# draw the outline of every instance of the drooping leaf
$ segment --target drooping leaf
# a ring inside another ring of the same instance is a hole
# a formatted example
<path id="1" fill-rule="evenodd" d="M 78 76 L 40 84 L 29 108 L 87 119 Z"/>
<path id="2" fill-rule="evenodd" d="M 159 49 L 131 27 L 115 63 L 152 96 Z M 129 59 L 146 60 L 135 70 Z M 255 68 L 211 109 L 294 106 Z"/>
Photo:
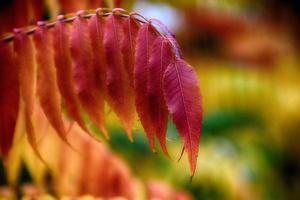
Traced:
<path id="1" fill-rule="evenodd" d="M 17 65 L 19 69 L 19 79 L 21 96 L 24 103 L 24 110 L 26 130 L 29 142 L 37 156 L 39 157 L 41 161 L 45 163 L 44 159 L 42 157 L 37 148 L 37 142 L 34 128 L 33 123 L 33 116 L 35 104 L 36 90 L 36 65 L 34 51 L 34 47 L 33 43 L 32 38 L 24 33 L 22 33 L 18 30 L 16 30 L 14 41 L 14 49 L 16 53 L 16 59 Z"/>
<path id="2" fill-rule="evenodd" d="M 179 133 L 183 140 L 184 146 L 189 158 L 191 177 L 194 173 L 195 172 L 198 153 L 199 141 L 201 128 L 202 114 L 202 108 L 201 97 L 198 85 L 197 77 L 195 72 L 193 68 L 182 59 L 178 58 L 175 62 L 171 63 L 167 68 L 164 75 L 164 92 L 167 105 L 169 111 L 171 115 L 173 121 L 178 129 Z"/>
<path id="3" fill-rule="evenodd" d="M 166 145 L 166 135 L 168 116 L 168 110 L 164 99 L 163 88 L 163 77 L 165 70 L 169 64 L 173 61 L 174 55 L 169 40 L 163 37 L 159 37 L 154 41 L 152 51 L 149 62 L 149 78 L 148 87 L 149 103 L 150 107 L 149 114 L 153 128 L 154 128 L 155 133 L 159 140 L 161 146 L 165 154 L 168 156 L 168 153 Z"/>
<path id="4" fill-rule="evenodd" d="M 92 16 L 89 21 L 89 28 L 91 40 L 93 57 L 93 62 L 94 80 L 97 87 L 98 87 L 102 94 L 106 96 L 106 71 L 107 67 L 105 55 L 105 51 L 103 43 L 104 32 L 105 28 L 105 18 L 96 14 L 96 15 Z M 99 99 L 102 100 L 104 99 Z"/>
<path id="5" fill-rule="evenodd" d="M 80 16 L 80 12 L 77 17 L 73 23 L 73 30 L 71 36 L 71 54 L 74 62 L 73 67 L 73 73 L 76 84 L 76 89 L 81 103 L 83 107 L 89 115 L 91 119 L 102 132 L 106 138 L 110 138 L 104 124 L 104 115 L 103 117 L 104 110 L 103 97 L 100 93 L 98 88 L 94 85 L 93 59 L 91 41 L 89 35 L 89 30 L 87 20 Z"/>
<path id="6" fill-rule="evenodd" d="M 62 118 L 61 111 L 61 101 L 58 87 L 57 82 L 55 65 L 54 58 L 53 39 L 52 34 L 45 25 L 40 25 L 37 29 L 34 34 L 34 39 L 36 50 L 36 59 L 38 67 L 37 92 L 39 97 L 41 106 L 47 118 L 50 123 L 62 140 L 69 144 L 67 139 L 67 135 Z"/>
<path id="7" fill-rule="evenodd" d="M 134 77 L 135 99 L 136 109 L 144 129 L 147 135 L 149 142 L 150 147 L 153 152 L 154 150 L 154 137 L 155 131 L 152 125 L 150 115 L 149 117 L 149 110 L 153 109 L 150 106 L 148 99 L 148 89 L 147 87 L 149 75 L 149 62 L 150 56 L 152 49 L 152 45 L 157 36 L 152 26 L 148 23 L 144 23 L 139 29 L 136 41 L 135 64 L 134 73 Z"/>
<path id="8" fill-rule="evenodd" d="M 0 157 L 6 158 L 12 145 L 13 141 L 16 124 L 19 110 L 19 86 L 18 69 L 15 62 L 15 58 L 13 50 L 12 45 L 4 42 L 0 42 L 0 114 L 1 112 L 0 119 Z"/>
<path id="9" fill-rule="evenodd" d="M 68 113 L 78 124 L 84 131 L 89 132 L 80 114 L 80 103 L 76 93 L 75 87 L 75 83 L 73 79 L 72 70 L 72 60 L 70 50 L 70 27 L 66 24 L 58 20 L 53 30 L 53 41 L 55 50 L 55 54 L 54 58 L 55 62 L 56 70 L 57 81 L 59 89 L 65 103 L 65 106 Z"/>
<path id="10" fill-rule="evenodd" d="M 125 69 L 121 49 L 121 42 L 124 35 L 122 31 L 123 20 L 121 17 L 114 14 L 111 14 L 107 19 L 106 29 L 104 37 L 104 44 L 106 52 L 107 72 L 107 77 L 106 81 L 107 86 L 108 102 L 109 104 L 120 119 L 130 140 L 132 140 L 132 128 L 134 117 L 134 93 L 133 89 L 130 85 L 129 79 Z"/>
<path id="11" fill-rule="evenodd" d="M 134 65 L 134 57 L 135 53 L 136 39 L 139 28 L 139 26 L 135 20 L 134 21 L 130 15 L 124 22 L 123 28 L 124 30 L 124 36 L 122 42 L 122 51 L 123 55 L 124 65 L 130 81 L 131 86 L 133 87 L 133 83 L 134 77 L 133 79 Z"/>

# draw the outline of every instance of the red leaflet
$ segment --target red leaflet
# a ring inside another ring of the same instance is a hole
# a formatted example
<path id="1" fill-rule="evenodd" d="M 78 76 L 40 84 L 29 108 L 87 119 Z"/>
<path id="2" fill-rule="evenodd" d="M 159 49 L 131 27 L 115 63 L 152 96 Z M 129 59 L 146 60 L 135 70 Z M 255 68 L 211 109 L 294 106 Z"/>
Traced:
<path id="1" fill-rule="evenodd" d="M 106 94 L 106 70 L 107 66 L 105 58 L 105 52 L 104 48 L 103 41 L 105 26 L 105 20 L 102 16 L 98 16 L 97 14 L 91 17 L 89 21 L 89 26 L 90 36 L 92 44 L 93 61 L 94 79 L 95 83 L 99 89 L 103 94 Z"/>
<path id="2" fill-rule="evenodd" d="M 95 86 L 94 82 L 93 67 L 93 57 L 92 50 L 91 41 L 89 37 L 89 31 L 88 27 L 87 20 L 81 17 L 79 13 L 77 18 L 73 21 L 73 30 L 71 36 L 71 54 L 74 61 L 73 68 L 73 73 L 76 84 L 77 93 L 80 101 L 83 107 L 89 115 L 91 119 L 97 126 L 102 132 L 106 138 L 109 138 L 108 133 L 104 125 L 104 115 L 103 117 L 104 109 L 103 98 L 99 92 L 99 89 Z"/>
<path id="3" fill-rule="evenodd" d="M 155 131 L 153 125 L 152 127 L 151 119 L 149 115 L 149 110 L 153 109 L 149 105 L 147 89 L 148 78 L 149 64 L 150 53 L 152 49 L 152 45 L 154 41 L 157 36 L 155 32 L 149 23 L 144 23 L 140 28 L 137 36 L 136 43 L 135 61 L 134 76 L 135 99 L 136 109 L 140 119 L 148 138 L 151 150 L 154 151 L 154 135 Z"/>
<path id="4" fill-rule="evenodd" d="M 179 59 L 172 63 L 168 66 L 165 72 L 164 79 L 164 92 L 167 105 L 168 109 L 177 128 L 180 134 L 183 139 L 185 149 L 188 154 L 191 175 L 192 177 L 195 171 L 198 153 L 199 140 L 200 136 L 202 116 L 202 102 L 197 79 L 196 74 L 192 67 L 183 60 Z"/>
<path id="5" fill-rule="evenodd" d="M 124 65 L 130 81 L 131 86 L 133 87 L 133 81 L 134 61 L 135 49 L 136 43 L 136 39 L 139 28 L 139 26 L 136 21 L 135 21 L 129 16 L 124 22 L 123 28 L 124 30 L 124 36 L 122 42 L 122 51 L 123 55 Z"/>
<path id="6" fill-rule="evenodd" d="M 57 81 L 60 92 L 65 102 L 66 109 L 69 114 L 78 124 L 84 131 L 89 132 L 80 114 L 80 103 L 75 90 L 75 85 L 72 74 L 72 63 L 70 49 L 70 40 L 69 42 L 70 34 L 70 30 L 68 25 L 58 20 L 53 31 L 53 36 L 54 34 L 53 40 L 55 51 L 55 61 Z"/>
<path id="7" fill-rule="evenodd" d="M 148 86 L 149 104 L 150 108 L 148 113 L 151 119 L 151 122 L 157 137 L 165 154 L 169 157 L 166 145 L 166 135 L 168 116 L 168 111 L 165 103 L 163 91 L 163 77 L 165 70 L 169 64 L 173 61 L 174 57 L 172 49 L 169 42 L 166 38 L 162 37 L 158 37 L 154 42 L 152 52 L 150 57 L 149 66 L 149 79 Z"/>
<path id="8" fill-rule="evenodd" d="M 106 27 L 106 31 L 104 37 L 104 44 L 106 52 L 106 59 L 108 67 L 107 70 L 107 82 L 108 103 L 116 113 L 120 119 L 125 129 L 130 140 L 132 140 L 132 128 L 134 117 L 134 94 L 133 90 L 130 86 L 129 80 L 124 66 L 123 59 L 121 51 L 121 42 L 124 35 L 121 28 L 123 23 L 122 18 L 113 14 L 108 17 Z"/>
<path id="9" fill-rule="evenodd" d="M 33 42 L 29 36 L 16 30 L 16 33 L 14 39 L 14 48 L 17 55 L 16 57 L 16 61 L 19 68 L 19 76 L 20 90 L 22 98 L 24 103 L 25 111 L 24 110 L 25 116 L 25 121 L 28 140 L 34 151 L 41 161 L 45 163 L 39 152 L 37 148 L 37 144 L 36 137 L 32 121 L 34 110 L 36 82 L 36 67 Z"/>
<path id="10" fill-rule="evenodd" d="M 1 112 L 0 119 L 0 157 L 6 158 L 12 145 L 17 118 L 19 109 L 19 90 L 18 69 L 14 60 L 15 59 L 13 50 L 11 45 L 0 41 L 0 114 Z"/>
<path id="11" fill-rule="evenodd" d="M 36 57 L 38 68 L 37 92 L 39 97 L 40 103 L 45 115 L 62 140 L 68 143 L 66 133 L 63 122 L 61 114 L 61 101 L 59 91 L 56 80 L 56 73 L 54 61 L 54 57 L 53 40 L 52 35 L 48 28 L 42 25 L 37 28 L 34 34 L 34 39 L 36 50 Z"/>

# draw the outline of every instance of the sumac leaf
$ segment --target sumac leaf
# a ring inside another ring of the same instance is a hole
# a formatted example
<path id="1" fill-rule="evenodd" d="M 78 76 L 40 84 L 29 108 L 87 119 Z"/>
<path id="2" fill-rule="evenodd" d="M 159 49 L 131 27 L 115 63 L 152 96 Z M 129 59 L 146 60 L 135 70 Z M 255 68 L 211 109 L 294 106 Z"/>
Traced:
<path id="1" fill-rule="evenodd" d="M 105 51 L 103 43 L 104 32 L 105 28 L 105 18 L 96 14 L 91 17 L 89 21 L 89 29 L 92 47 L 93 58 L 93 62 L 94 80 L 96 85 L 102 93 L 104 95 L 106 95 L 106 70 L 107 66 L 105 58 Z M 104 99 L 100 99 L 98 100 L 103 100 L 104 102 Z"/>
<path id="2" fill-rule="evenodd" d="M 168 153 L 166 145 L 166 135 L 168 116 L 168 110 L 164 99 L 163 88 L 163 77 L 165 70 L 168 66 L 174 59 L 174 55 L 169 40 L 163 37 L 159 37 L 154 41 L 149 63 L 149 75 L 148 86 L 149 104 L 150 108 L 148 113 L 150 117 L 152 125 L 154 129 L 156 135 L 165 154 L 168 156 Z"/>
<path id="3" fill-rule="evenodd" d="M 199 141 L 201 128 L 202 114 L 202 102 L 200 93 L 196 74 L 193 68 L 182 59 L 178 59 L 169 65 L 166 70 L 164 76 L 164 92 L 167 105 L 169 111 L 171 115 L 172 119 L 176 126 L 183 140 L 184 146 L 189 158 L 191 177 L 195 172 L 198 153 Z"/>
<path id="4" fill-rule="evenodd" d="M 144 23 L 139 29 L 136 41 L 135 63 L 134 74 L 135 103 L 137 112 L 148 138 L 150 147 L 153 152 L 154 150 L 154 137 L 155 131 L 152 125 L 151 119 L 149 115 L 149 111 L 151 108 L 148 99 L 148 85 L 147 87 L 148 82 L 149 62 L 150 56 L 152 49 L 152 45 L 157 36 L 157 35 L 153 28 L 149 23 Z"/>
<path id="5" fill-rule="evenodd" d="M 33 123 L 33 116 L 35 104 L 36 90 L 36 66 L 34 50 L 34 45 L 32 41 L 32 38 L 25 34 L 20 32 L 19 30 L 15 30 L 14 45 L 14 49 L 16 53 L 16 61 L 19 68 L 19 79 L 21 96 L 24 103 L 24 110 L 26 130 L 29 142 L 37 156 L 39 157 L 41 161 L 45 163 L 44 159 L 42 157 L 37 148 L 37 142 L 34 128 Z"/>
<path id="6" fill-rule="evenodd" d="M 55 62 L 56 69 L 57 81 L 59 89 L 64 101 L 66 109 L 71 118 L 76 121 L 81 128 L 88 133 L 88 130 L 81 116 L 80 111 L 80 103 L 76 93 L 74 79 L 73 81 L 72 60 L 70 50 L 70 29 L 69 25 L 61 21 L 62 18 L 58 17 L 59 18 L 53 30 L 53 40 L 55 52 L 54 58 Z"/>
<path id="7" fill-rule="evenodd" d="M 133 83 L 134 77 L 133 79 L 134 65 L 134 57 L 135 53 L 136 39 L 139 28 L 139 26 L 136 21 L 131 18 L 131 16 L 130 16 L 123 22 L 124 36 L 122 42 L 122 49 L 124 64 L 124 66 L 128 75 L 130 82 L 130 83 L 133 88 Z"/>
<path id="8" fill-rule="evenodd" d="M 74 62 L 73 65 L 73 73 L 76 84 L 77 93 L 79 97 L 81 103 L 83 107 L 89 115 L 91 119 L 102 132 L 107 139 L 109 138 L 108 133 L 104 125 L 104 115 L 103 117 L 104 110 L 103 97 L 94 83 L 93 67 L 92 58 L 93 58 L 92 51 L 91 41 L 89 36 L 89 32 L 87 20 L 82 17 L 80 12 L 77 17 L 73 23 L 73 30 L 71 36 L 71 54 Z"/>
<path id="9" fill-rule="evenodd" d="M 17 120 L 19 109 L 19 86 L 18 69 L 15 62 L 15 58 L 13 50 L 12 45 L 4 42 L 0 42 L 0 114 L 1 112 L 0 119 L 0 157 L 6 158 L 12 145 L 14 136 L 15 128 Z"/>
<path id="10" fill-rule="evenodd" d="M 132 129 L 134 117 L 134 93 L 133 89 L 130 85 L 129 79 L 125 69 L 121 49 L 121 42 L 124 35 L 122 29 L 123 20 L 121 17 L 114 14 L 111 14 L 107 19 L 106 29 L 104 37 L 104 44 L 106 52 L 107 72 L 107 77 L 106 82 L 107 86 L 108 102 L 109 104 L 120 119 L 130 140 L 132 140 Z"/>
<path id="11" fill-rule="evenodd" d="M 57 86 L 55 65 L 54 58 L 53 39 L 52 34 L 48 28 L 44 25 L 40 25 L 37 29 L 34 34 L 34 39 L 36 50 L 36 59 L 38 67 L 37 91 L 42 109 L 50 123 L 57 133 L 62 140 L 69 144 L 67 139 L 67 135 L 62 118 L 61 111 L 61 101 L 58 86 Z"/>

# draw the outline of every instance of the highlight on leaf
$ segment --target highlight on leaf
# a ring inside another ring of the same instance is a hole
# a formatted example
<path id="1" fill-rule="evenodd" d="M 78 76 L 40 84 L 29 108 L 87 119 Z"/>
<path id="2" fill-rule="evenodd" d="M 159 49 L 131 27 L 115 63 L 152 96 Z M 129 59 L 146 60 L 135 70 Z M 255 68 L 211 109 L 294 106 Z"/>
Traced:
<path id="1" fill-rule="evenodd" d="M 105 51 L 103 41 L 105 28 L 106 20 L 107 19 L 97 14 L 91 17 L 89 21 L 89 28 L 92 45 L 93 58 L 93 62 L 94 80 L 96 85 L 99 89 L 104 97 L 107 95 L 106 88 L 106 73 L 107 65 L 105 59 Z"/>
<path id="2" fill-rule="evenodd" d="M 188 155 L 191 175 L 195 174 L 201 128 L 202 114 L 202 105 L 201 96 L 195 71 L 189 64 L 184 61 L 179 46 L 173 33 L 162 23 L 155 19 L 148 20 L 137 13 L 131 13 L 119 8 L 111 10 L 106 8 L 99 8 L 94 11 L 78 11 L 76 15 L 57 16 L 57 21 L 39 22 L 38 27 L 31 27 L 20 29 L 16 29 L 14 34 L 9 34 L 1 39 L 0 50 L 1 77 L 0 82 L 0 110 L 3 114 L 1 118 L 0 127 L 1 135 L 0 149 L 1 156 L 5 157 L 11 148 L 17 114 L 19 109 L 19 98 L 24 102 L 24 117 L 28 139 L 37 156 L 42 160 L 38 150 L 34 126 L 32 119 L 37 96 L 47 119 L 62 139 L 67 143 L 64 117 L 61 113 L 63 104 L 70 118 L 76 122 L 83 130 L 94 137 L 90 132 L 81 115 L 81 111 L 85 111 L 90 120 L 96 125 L 106 138 L 110 138 L 105 125 L 104 106 L 106 102 L 119 118 L 130 140 L 133 140 L 132 128 L 136 111 L 147 136 L 151 150 L 155 151 L 155 137 L 157 137 L 163 152 L 169 157 L 166 141 L 167 124 L 169 113 L 183 141 L 185 151 Z M 31 34 L 34 35 L 35 47 L 32 40 Z M 6 110 L 8 106 L 14 108 Z M 10 47 L 9 42 L 14 42 Z M 18 92 L 20 87 L 20 98 Z"/>
<path id="3" fill-rule="evenodd" d="M 38 27 L 34 34 L 34 39 L 36 50 L 36 59 L 38 67 L 37 91 L 39 98 L 41 106 L 48 120 L 62 140 L 69 144 L 67 137 L 67 133 L 64 126 L 61 113 L 61 103 L 59 91 L 57 84 L 56 72 L 55 67 L 54 58 L 53 39 L 52 34 L 49 29 L 46 28 L 44 23 L 40 22 Z M 47 54 L 43 53 L 47 51 Z"/>
<path id="4" fill-rule="evenodd" d="M 134 57 L 135 53 L 136 39 L 139 28 L 139 24 L 134 20 L 132 16 L 130 16 L 123 22 L 124 36 L 122 42 L 122 50 L 124 62 L 124 65 L 128 75 L 130 82 L 130 83 L 133 88 L 133 84 L 134 76 L 133 78 L 134 68 Z"/>
<path id="5" fill-rule="evenodd" d="M 124 37 L 124 33 L 122 28 L 124 22 L 122 18 L 114 13 L 107 17 L 106 28 L 104 38 L 104 44 L 106 53 L 107 71 L 106 75 L 107 97 L 108 103 L 120 119 L 127 133 L 128 137 L 131 141 L 133 140 L 132 135 L 132 129 L 134 117 L 134 94 L 133 89 L 130 85 L 129 78 L 124 65 L 123 57 L 121 49 L 121 43 Z"/>
<path id="6" fill-rule="evenodd" d="M 76 86 L 77 93 L 80 101 L 83 107 L 97 127 L 98 127 L 107 139 L 110 138 L 104 124 L 104 104 L 100 92 L 94 83 L 92 56 L 93 58 L 91 42 L 89 35 L 88 22 L 83 16 L 83 11 L 79 11 L 76 18 L 73 23 L 71 37 L 71 54 L 74 62 L 73 65 L 73 74 Z"/>
<path id="7" fill-rule="evenodd" d="M 149 110 L 149 114 L 153 128 L 163 150 L 166 155 L 169 156 L 166 145 L 166 136 L 168 117 L 168 111 L 165 103 L 163 91 L 163 78 L 165 70 L 168 66 L 174 60 L 174 56 L 171 45 L 167 39 L 160 36 L 155 39 L 149 61 L 149 70 L 148 68 L 149 73 L 148 86 Z"/>
<path id="8" fill-rule="evenodd" d="M 71 118 L 86 132 L 89 132 L 81 116 L 80 111 L 80 104 L 79 99 L 76 93 L 75 87 L 75 83 L 73 78 L 72 69 L 72 60 L 70 50 L 70 28 L 68 24 L 62 22 L 63 16 L 61 15 L 57 17 L 57 21 L 58 20 L 53 29 L 53 43 L 55 51 L 55 55 L 54 55 L 56 71 L 57 83 L 61 94 L 63 98 L 64 104 L 67 111 Z"/>
<path id="9" fill-rule="evenodd" d="M 34 51 L 35 51 L 33 42 L 31 37 L 30 37 L 24 33 L 22 33 L 19 29 L 15 29 L 14 45 L 14 49 L 16 53 L 16 62 L 19 69 L 18 72 L 19 72 L 18 76 L 19 78 L 21 98 L 24 103 L 24 118 L 28 140 L 34 151 L 39 158 L 42 162 L 46 163 L 39 152 L 37 142 L 36 135 L 32 118 L 35 108 L 36 84 L 37 76 L 36 67 L 36 63 Z"/>
<path id="10" fill-rule="evenodd" d="M 134 77 L 135 98 L 136 110 L 137 112 L 148 138 L 150 147 L 152 151 L 155 151 L 154 140 L 155 130 L 151 121 L 149 114 L 152 108 L 150 106 L 148 95 L 148 89 L 149 67 L 149 61 L 153 43 L 157 36 L 157 34 L 153 28 L 150 23 L 144 23 L 140 28 L 137 36 L 136 43 L 137 41 L 136 48 L 135 56 Z"/>

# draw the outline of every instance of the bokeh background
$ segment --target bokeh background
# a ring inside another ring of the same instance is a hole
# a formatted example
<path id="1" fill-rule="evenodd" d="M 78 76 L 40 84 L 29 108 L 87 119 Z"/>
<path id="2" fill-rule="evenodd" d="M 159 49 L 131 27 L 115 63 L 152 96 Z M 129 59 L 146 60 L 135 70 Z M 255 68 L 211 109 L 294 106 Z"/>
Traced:
<path id="1" fill-rule="evenodd" d="M 0 33 L 11 31 L 13 27 L 20 27 L 33 24 L 38 20 L 54 19 L 57 14 L 73 12 L 82 9 L 102 7 L 122 7 L 130 11 L 136 11 L 149 18 L 158 18 L 174 32 L 181 47 L 185 58 L 197 71 L 203 98 L 204 116 L 197 170 L 191 183 L 185 154 L 178 163 L 182 148 L 181 142 L 175 127 L 169 122 L 167 141 L 171 154 L 171 159 L 166 158 L 158 147 L 156 154 L 151 153 L 145 136 L 137 119 L 134 131 L 134 143 L 130 142 L 113 113 L 107 111 L 107 122 L 111 135 L 111 140 L 99 145 L 83 137 L 71 136 L 78 148 L 86 150 L 80 156 L 66 148 L 53 136 L 47 124 L 40 124 L 41 151 L 49 161 L 49 166 L 43 166 L 33 154 L 22 133 L 22 122 L 18 122 L 17 135 L 8 165 L 0 164 L 0 199 L 39 195 L 49 199 L 60 195 L 65 196 L 87 195 L 108 197 L 123 196 L 127 198 L 148 199 L 156 197 L 162 199 L 203 199 L 207 200 L 232 199 L 300 199 L 300 36 L 300 2 L 291 0 L 181 0 L 160 1 L 122 0 L 117 1 L 77 0 L 0 0 Z M 106 179 L 102 178 L 109 173 L 113 174 Z M 44 118 L 38 114 L 37 119 Z"/>

